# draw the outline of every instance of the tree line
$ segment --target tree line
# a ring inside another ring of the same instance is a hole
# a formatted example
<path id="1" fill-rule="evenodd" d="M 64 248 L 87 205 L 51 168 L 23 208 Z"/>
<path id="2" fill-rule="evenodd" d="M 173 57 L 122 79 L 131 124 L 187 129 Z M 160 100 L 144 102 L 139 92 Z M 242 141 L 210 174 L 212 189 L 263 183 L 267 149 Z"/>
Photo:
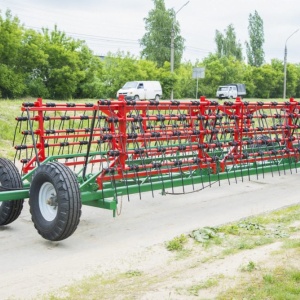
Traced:
<path id="1" fill-rule="evenodd" d="M 179 23 L 172 24 L 175 11 L 165 9 L 163 0 L 153 0 L 156 5 L 162 5 L 160 9 L 166 14 L 161 17 L 167 17 L 165 28 L 172 26 L 175 33 L 175 46 L 179 43 L 175 57 L 175 73 L 170 72 L 169 54 L 170 46 L 169 40 L 165 34 L 165 39 L 160 39 L 167 45 L 160 48 L 159 43 L 154 44 L 156 49 L 161 49 L 160 53 L 161 61 L 157 61 L 155 56 L 151 55 L 152 48 L 146 47 L 146 43 L 154 35 L 146 35 L 154 28 L 162 28 L 155 24 L 157 6 L 151 11 L 145 20 L 146 26 L 146 34 L 140 41 L 143 48 L 140 59 L 127 52 L 110 53 L 103 58 L 94 55 L 84 41 L 74 39 L 69 37 L 55 26 L 53 30 L 45 29 L 40 32 L 26 28 L 20 24 L 20 20 L 9 11 L 0 15 L 0 98 L 13 98 L 29 96 L 53 99 L 98 98 L 115 98 L 117 90 L 127 81 L 136 80 L 159 80 L 163 86 L 164 98 L 169 98 L 172 87 L 174 91 L 174 98 L 195 98 L 196 88 L 196 83 L 192 76 L 192 70 L 196 67 L 205 67 L 205 78 L 199 80 L 198 94 L 214 97 L 218 85 L 234 82 L 241 82 L 246 84 L 248 96 L 262 98 L 282 98 L 283 76 L 283 64 L 281 60 L 273 59 L 270 64 L 258 63 L 254 56 L 252 64 L 228 52 L 228 48 L 222 48 L 234 33 L 234 28 L 228 27 L 224 34 L 216 34 L 217 51 L 194 63 L 189 61 L 181 62 L 184 40 L 180 35 Z M 287 64 L 287 96 L 300 97 L 300 64 Z M 249 43 L 249 54 L 253 45 Z"/>

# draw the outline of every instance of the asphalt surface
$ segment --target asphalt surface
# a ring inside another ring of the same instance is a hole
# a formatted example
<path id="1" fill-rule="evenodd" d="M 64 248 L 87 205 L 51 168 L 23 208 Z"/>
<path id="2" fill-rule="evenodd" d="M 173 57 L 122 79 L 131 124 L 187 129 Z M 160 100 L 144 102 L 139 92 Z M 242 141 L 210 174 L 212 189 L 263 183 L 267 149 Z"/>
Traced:
<path id="1" fill-rule="evenodd" d="M 243 183 L 240 178 L 237 185 L 233 179 L 229 185 L 227 181 L 221 181 L 221 187 L 217 183 L 200 192 L 183 195 L 161 195 L 156 190 L 154 199 L 150 193 L 143 194 L 141 201 L 138 195 L 133 195 L 128 203 L 127 197 L 123 197 L 121 215 L 113 219 L 111 211 L 84 206 L 80 224 L 75 233 L 65 241 L 57 242 L 49 242 L 40 237 L 32 224 L 27 201 L 20 218 L 8 226 L 0 227 L 1 247 L 0 263 L 1 268 L 0 277 L 0 299 L 6 299 L 12 297 L 19 299 L 28 299 L 55 289 L 97 272 L 103 272 L 112 268 L 136 253 L 141 252 L 148 247 L 171 239 L 178 235 L 203 226 L 214 226 L 298 203 L 300 187 L 299 183 L 300 175 L 293 170 L 293 174 L 279 175 L 272 177 L 270 173 L 263 178 L 261 174 L 258 180 L 254 176 L 250 182 L 245 177 Z"/>

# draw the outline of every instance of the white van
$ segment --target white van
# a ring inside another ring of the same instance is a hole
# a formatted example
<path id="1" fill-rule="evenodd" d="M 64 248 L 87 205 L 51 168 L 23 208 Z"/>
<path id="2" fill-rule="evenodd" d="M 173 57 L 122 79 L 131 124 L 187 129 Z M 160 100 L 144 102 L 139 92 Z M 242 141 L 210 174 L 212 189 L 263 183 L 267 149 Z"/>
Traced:
<path id="1" fill-rule="evenodd" d="M 228 99 L 232 98 L 231 99 L 239 97 L 244 98 L 242 97 L 246 96 L 246 89 L 245 84 L 237 83 L 238 84 L 232 83 L 234 84 L 228 84 L 223 86 L 219 86 L 217 91 L 216 93 L 216 97 L 218 97 L 220 99 L 228 98 Z"/>
<path id="2" fill-rule="evenodd" d="M 130 81 L 125 84 L 117 93 L 117 99 L 120 95 L 124 95 L 126 100 L 132 100 L 130 99 L 139 100 L 148 100 L 153 99 L 158 100 L 161 98 L 162 94 L 162 90 L 160 82 L 156 81 Z"/>

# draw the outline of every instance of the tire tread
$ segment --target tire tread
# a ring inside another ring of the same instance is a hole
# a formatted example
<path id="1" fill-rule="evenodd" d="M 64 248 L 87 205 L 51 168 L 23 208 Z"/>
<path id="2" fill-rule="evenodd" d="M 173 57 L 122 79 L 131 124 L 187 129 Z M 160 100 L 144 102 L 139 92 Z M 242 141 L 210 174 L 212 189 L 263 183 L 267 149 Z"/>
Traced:
<path id="1" fill-rule="evenodd" d="M 14 164 L 9 160 L 4 158 L 0 158 L 0 179 L 2 186 L 9 188 L 23 188 L 22 178 L 21 177 L 18 170 Z M 9 224 L 16 220 L 20 215 L 23 208 L 23 204 L 24 200 L 12 200 L 10 201 L 6 201 L 1 204 L 0 209 L 0 226 Z"/>

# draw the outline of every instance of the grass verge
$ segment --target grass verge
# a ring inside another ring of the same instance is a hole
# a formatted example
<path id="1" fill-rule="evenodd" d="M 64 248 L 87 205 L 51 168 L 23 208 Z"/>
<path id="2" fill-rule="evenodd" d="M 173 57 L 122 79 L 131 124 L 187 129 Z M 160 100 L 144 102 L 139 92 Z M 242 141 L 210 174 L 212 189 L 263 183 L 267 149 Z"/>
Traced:
<path id="1" fill-rule="evenodd" d="M 139 264 L 138 268 L 130 269 L 125 272 L 112 271 L 104 274 L 93 276 L 50 295 L 46 295 L 44 299 L 56 300 L 62 299 L 140 299 L 145 296 L 151 298 L 168 299 L 174 294 L 176 299 L 187 299 L 195 297 L 202 299 L 300 299 L 300 264 L 298 260 L 300 249 L 300 244 L 297 234 L 300 228 L 300 204 L 269 213 L 241 220 L 241 221 L 223 225 L 216 228 L 206 228 L 195 231 L 188 235 L 179 236 L 161 246 L 159 254 L 166 255 L 164 262 L 147 269 L 143 269 L 143 264 Z M 247 258 L 251 251 L 264 251 L 267 247 L 273 250 L 265 255 L 266 261 L 260 261 L 256 254 L 251 256 L 246 264 L 237 266 L 234 274 L 222 273 L 222 264 L 234 261 L 239 254 L 246 253 Z M 198 241 L 194 238 L 201 232 L 202 236 Z M 275 251 L 270 246 L 279 244 Z"/>

